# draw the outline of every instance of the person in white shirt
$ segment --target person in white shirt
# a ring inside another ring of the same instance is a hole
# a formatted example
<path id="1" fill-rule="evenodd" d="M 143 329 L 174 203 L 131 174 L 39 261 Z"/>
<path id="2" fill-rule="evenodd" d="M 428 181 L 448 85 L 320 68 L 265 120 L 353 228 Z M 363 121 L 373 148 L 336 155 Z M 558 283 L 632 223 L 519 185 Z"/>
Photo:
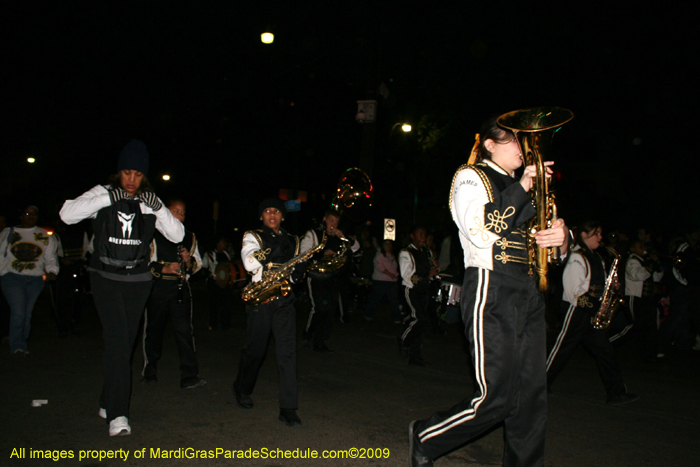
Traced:
<path id="1" fill-rule="evenodd" d="M 562 280 L 563 284 L 563 295 L 562 310 L 565 314 L 562 327 L 547 360 L 547 382 L 549 388 L 560 373 L 578 344 L 582 343 L 595 358 L 606 393 L 606 402 L 610 405 L 620 405 L 635 401 L 640 397 L 636 395 L 628 393 L 623 378 L 621 369 L 605 331 L 594 327 L 591 320 L 600 309 L 601 298 L 604 293 L 607 274 L 603 258 L 594 251 L 600 247 L 602 238 L 602 229 L 598 221 L 587 221 L 578 226 L 577 241 L 564 268 Z"/>
<path id="2" fill-rule="evenodd" d="M 89 218 L 93 220 L 94 248 L 89 268 L 92 293 L 97 311 L 102 323 L 104 346 L 104 382 L 98 414 L 109 422 L 109 436 L 131 435 L 131 428 L 128 421 L 131 390 L 131 356 L 139 326 L 151 289 L 153 277 L 149 267 L 150 247 L 156 228 L 169 242 L 180 243 L 184 236 L 184 227 L 162 203 L 152 190 L 146 176 L 149 165 L 149 155 L 144 142 L 132 140 L 121 151 L 117 166 L 117 173 L 112 176 L 109 184 L 96 186 L 75 199 L 66 201 L 60 212 L 61 220 L 70 225 Z"/>
<path id="3" fill-rule="evenodd" d="M 38 219 L 38 207 L 29 205 L 20 216 L 20 226 L 6 227 L 0 234 L 0 273 L 3 293 L 10 307 L 9 345 L 11 353 L 16 356 L 25 356 L 29 353 L 27 349 L 27 342 L 31 329 L 31 321 L 34 305 L 44 286 L 44 274 L 50 280 L 55 281 L 59 270 L 56 240 L 43 229 L 36 226 Z"/>
<path id="4" fill-rule="evenodd" d="M 639 341 L 642 360 L 649 362 L 654 360 L 658 353 L 657 305 L 659 298 L 660 283 L 664 274 L 660 262 L 646 251 L 646 243 L 643 239 L 634 240 L 629 248 L 630 253 L 625 266 L 625 294 L 628 298 L 628 305 L 633 318 L 635 333 Z M 614 335 L 609 340 L 614 341 Z"/>

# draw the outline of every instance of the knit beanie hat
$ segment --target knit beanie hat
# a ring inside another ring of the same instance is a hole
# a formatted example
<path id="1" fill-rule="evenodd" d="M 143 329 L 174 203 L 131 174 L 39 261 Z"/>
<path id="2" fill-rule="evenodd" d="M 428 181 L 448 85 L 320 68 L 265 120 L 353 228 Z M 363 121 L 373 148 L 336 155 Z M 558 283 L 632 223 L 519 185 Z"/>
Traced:
<path id="1" fill-rule="evenodd" d="M 258 211 L 258 215 L 261 217 L 264 210 L 271 207 L 277 208 L 282 214 L 283 219 L 286 214 L 286 207 L 284 202 L 279 199 L 269 198 L 262 201 L 259 205 Z"/>
<path id="2" fill-rule="evenodd" d="M 145 145 L 142 141 L 136 140 L 132 140 L 123 148 L 119 156 L 118 165 L 118 171 L 125 170 L 135 170 L 145 174 L 148 172 L 149 166 L 149 154 Z"/>

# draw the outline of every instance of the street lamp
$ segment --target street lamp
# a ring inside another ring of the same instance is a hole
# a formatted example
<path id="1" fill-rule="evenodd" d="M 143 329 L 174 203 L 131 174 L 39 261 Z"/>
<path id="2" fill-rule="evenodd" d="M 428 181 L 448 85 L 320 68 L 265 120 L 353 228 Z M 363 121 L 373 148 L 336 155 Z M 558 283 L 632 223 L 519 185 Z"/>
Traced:
<path id="1" fill-rule="evenodd" d="M 412 131 L 412 127 L 411 124 L 403 122 L 396 122 L 392 127 L 390 131 L 390 136 L 396 127 L 400 125 L 401 129 L 404 133 L 408 133 Z"/>
<path id="2" fill-rule="evenodd" d="M 28 157 L 27 160 L 27 162 L 31 164 L 31 163 L 35 163 L 36 161 L 37 160 L 33 157 Z"/>
<path id="3" fill-rule="evenodd" d="M 169 176 L 171 175 L 165 174 L 162 177 L 162 179 L 165 181 L 169 181 L 171 177 Z"/>
<path id="4" fill-rule="evenodd" d="M 261 34 L 261 42 L 265 44 L 270 44 L 274 42 L 274 34 L 270 32 L 265 32 Z"/>
<path id="5" fill-rule="evenodd" d="M 413 170 L 414 182 L 413 205 L 413 223 L 415 226 L 416 220 L 416 216 L 418 200 L 418 186 L 417 155 L 414 149 L 413 152 Z M 390 135 L 398 125 L 401 129 L 405 133 L 410 133 L 412 130 L 412 125 L 408 123 L 396 122 L 392 127 L 390 131 Z"/>

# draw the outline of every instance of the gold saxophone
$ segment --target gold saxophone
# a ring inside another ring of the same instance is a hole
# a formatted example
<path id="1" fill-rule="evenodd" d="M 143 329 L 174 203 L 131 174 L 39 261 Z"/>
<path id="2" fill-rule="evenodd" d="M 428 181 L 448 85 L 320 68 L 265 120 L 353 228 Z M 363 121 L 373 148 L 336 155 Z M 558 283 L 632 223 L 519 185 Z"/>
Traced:
<path id="1" fill-rule="evenodd" d="M 514 111 L 501 115 L 496 122 L 502 127 L 513 131 L 519 143 L 525 166 L 535 165 L 537 173 L 530 192 L 531 197 L 536 209 L 536 216 L 529 222 L 527 239 L 528 257 L 528 264 L 530 268 L 530 275 L 537 274 L 538 278 L 538 289 L 545 292 L 548 287 L 547 274 L 550 262 L 558 262 L 558 248 L 540 248 L 536 246 L 535 236 L 538 231 L 551 227 L 557 219 L 557 211 L 553 193 L 550 192 L 548 179 L 543 155 L 549 152 L 553 136 L 559 128 L 573 118 L 573 113 L 566 109 L 555 107 L 538 107 L 534 108 Z"/>
<path id="2" fill-rule="evenodd" d="M 591 323 L 594 328 L 604 330 L 609 327 L 619 306 L 624 304 L 624 300 L 617 295 L 616 290 L 613 290 L 617 281 L 620 256 L 615 250 L 609 247 L 605 246 L 608 251 L 614 258 L 610 268 L 608 276 L 605 283 L 603 293 L 600 299 L 600 307 L 596 315 L 591 318 Z"/>
<path id="3" fill-rule="evenodd" d="M 276 269 L 269 270 L 264 272 L 260 281 L 256 282 L 252 282 L 245 286 L 242 292 L 242 300 L 255 307 L 261 303 L 279 298 L 281 296 L 287 296 L 291 290 L 290 278 L 295 265 L 307 260 L 317 252 L 325 247 L 326 239 L 325 231 L 323 237 L 319 245 L 298 256 L 293 258 Z"/>

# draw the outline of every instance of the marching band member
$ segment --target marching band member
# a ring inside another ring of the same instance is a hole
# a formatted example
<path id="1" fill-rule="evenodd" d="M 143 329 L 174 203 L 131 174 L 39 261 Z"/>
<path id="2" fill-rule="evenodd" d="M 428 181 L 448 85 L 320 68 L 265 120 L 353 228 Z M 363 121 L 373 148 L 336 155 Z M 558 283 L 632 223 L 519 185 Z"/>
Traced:
<path id="1" fill-rule="evenodd" d="M 150 293 L 153 277 L 149 268 L 150 244 L 157 229 L 170 241 L 177 243 L 184 238 L 184 227 L 162 203 L 152 190 L 146 176 L 149 166 L 149 155 L 144 142 L 133 140 L 121 150 L 116 174 L 112 176 L 108 185 L 98 185 L 77 198 L 65 202 L 60 212 L 61 220 L 70 225 L 88 218 L 93 219 L 94 249 L 90 264 L 90 282 L 95 305 L 102 324 L 104 345 L 104 366 L 105 380 L 101 396 L 99 415 L 109 422 L 109 436 L 123 436 L 132 434 L 128 419 L 131 390 L 131 355 L 145 305 Z"/>
<path id="2" fill-rule="evenodd" d="M 399 350 L 402 356 L 407 357 L 409 365 L 418 366 L 425 366 L 422 354 L 422 337 L 428 321 L 428 309 L 430 297 L 430 280 L 438 273 L 438 268 L 434 266 L 432 259 L 425 248 L 426 230 L 423 226 L 415 226 L 410 234 L 411 242 L 407 248 L 401 250 L 399 254 L 399 262 L 402 290 L 401 299 L 408 314 L 404 320 L 406 327 L 402 335 L 398 338 Z"/>
<path id="3" fill-rule="evenodd" d="M 478 164 L 461 166 L 454 177 L 450 197 L 452 215 L 459 229 L 459 237 L 463 248 L 466 268 L 460 304 L 475 371 L 477 389 L 474 394 L 444 412 L 437 412 L 427 419 L 413 421 L 409 426 L 410 466 L 432 466 L 435 459 L 478 436 L 499 422 L 505 425 L 504 466 L 542 466 L 544 462 L 544 442 L 547 407 L 545 359 L 545 304 L 534 277 L 528 277 L 525 224 L 535 213 L 528 192 L 533 184 L 536 171 L 535 165 L 525 167 L 521 180 L 514 179 L 514 172 L 524 164 L 519 145 L 513 133 L 498 126 L 495 117 L 483 125 L 475 147 Z M 537 232 L 536 241 L 539 247 L 566 247 L 568 243 L 568 229 L 560 218 L 550 229 Z M 552 162 L 546 162 L 547 172 L 551 173 Z"/>
<path id="4" fill-rule="evenodd" d="M 142 372 L 144 382 L 157 382 L 157 363 L 161 356 L 163 336 L 168 318 L 172 321 L 180 363 L 180 387 L 188 389 L 200 387 L 206 385 L 207 381 L 199 376 L 199 368 L 195 351 L 194 332 L 192 324 L 192 299 L 188 279 L 200 269 L 202 263 L 195 234 L 186 230 L 183 241 L 180 245 L 169 241 L 160 233 L 156 232 L 151 249 L 151 272 L 154 277 L 153 287 L 147 304 L 143 337 L 144 366 Z M 184 224 L 186 209 L 184 202 L 173 198 L 168 202 L 167 207 L 176 219 Z"/>
<path id="5" fill-rule="evenodd" d="M 219 264 L 231 262 L 231 257 L 227 250 L 229 245 L 226 237 L 220 236 L 217 240 L 214 250 L 206 252 L 202 261 L 202 267 L 207 270 L 207 285 L 209 308 L 209 330 L 217 329 L 221 325 L 222 329 L 226 330 L 231 328 L 231 294 L 226 289 L 222 289 L 216 282 L 216 269 Z"/>
<path id="6" fill-rule="evenodd" d="M 628 303 L 634 322 L 634 326 L 639 340 L 642 359 L 648 362 L 654 360 L 658 353 L 657 305 L 660 294 L 660 283 L 663 277 L 664 273 L 657 255 L 653 251 L 650 255 L 646 250 L 646 242 L 640 238 L 633 241 L 629 249 L 630 253 L 625 266 L 625 294 L 628 298 Z"/>
<path id="7" fill-rule="evenodd" d="M 311 307 L 304 332 L 305 340 L 312 341 L 313 351 L 324 352 L 329 352 L 327 341 L 331 333 L 336 311 L 340 305 L 340 282 L 344 277 L 341 273 L 345 265 L 339 269 L 327 272 L 314 272 L 308 271 L 307 278 L 308 293 L 311 300 Z M 359 244 L 356 239 L 348 240 L 338 226 L 341 216 L 339 212 L 333 209 L 329 209 L 324 214 L 323 223 L 327 240 L 323 251 L 316 254 L 314 258 L 333 257 L 342 253 L 343 242 L 348 241 L 352 242 L 351 249 L 353 253 L 360 249 Z M 301 242 L 301 253 L 304 253 L 318 246 L 324 233 L 321 227 L 306 232 Z"/>
<path id="8" fill-rule="evenodd" d="M 563 272 L 563 295 L 562 310 L 566 313 L 561 330 L 547 360 L 547 383 L 549 387 L 560 372 L 580 341 L 591 352 L 596 360 L 607 395 L 607 405 L 618 405 L 636 401 L 638 396 L 627 393 L 620 366 L 616 358 L 611 344 L 604 330 L 594 328 L 591 321 L 600 308 L 600 301 L 606 281 L 606 273 L 604 261 L 595 251 L 601 245 L 602 229 L 598 221 L 587 221 L 579 226 L 576 236 L 576 245 L 572 250 Z"/>
<path id="9" fill-rule="evenodd" d="M 287 296 L 279 295 L 255 306 L 246 304 L 247 326 L 247 342 L 241 353 L 237 377 L 233 385 L 233 391 L 238 405 L 245 409 L 252 409 L 254 405 L 250 396 L 254 389 L 260 368 L 264 360 L 270 335 L 274 336 L 277 363 L 279 371 L 280 385 L 279 403 L 280 407 L 279 420 L 289 426 L 301 426 L 301 421 L 296 413 L 298 406 L 297 379 L 296 326 L 295 295 L 290 291 Z M 259 214 L 263 224 L 261 229 L 246 232 L 243 238 L 241 257 L 245 268 L 252 276 L 253 283 L 262 280 L 263 272 L 275 269 L 298 255 L 300 244 L 298 237 L 290 234 L 281 227 L 286 211 L 283 201 L 276 199 L 266 199 L 259 204 Z M 300 266 L 291 279 L 295 282 L 304 272 Z"/>

